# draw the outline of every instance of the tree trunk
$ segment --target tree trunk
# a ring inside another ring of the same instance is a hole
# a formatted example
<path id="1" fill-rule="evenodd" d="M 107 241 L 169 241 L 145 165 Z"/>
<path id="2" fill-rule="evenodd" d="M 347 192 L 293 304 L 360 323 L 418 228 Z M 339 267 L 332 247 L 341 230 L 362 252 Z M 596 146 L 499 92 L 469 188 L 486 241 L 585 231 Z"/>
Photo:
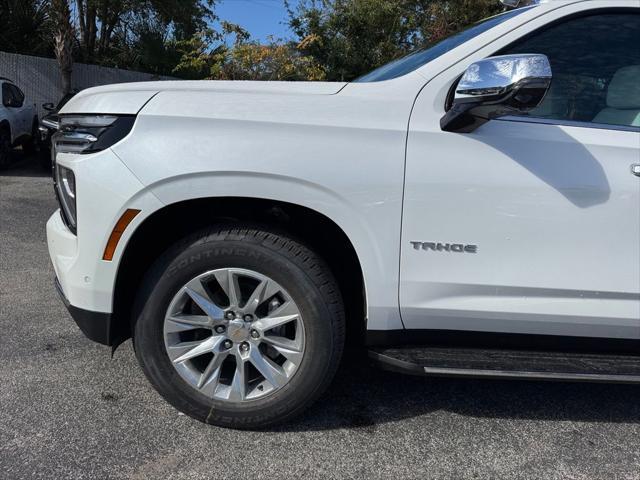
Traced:
<path id="1" fill-rule="evenodd" d="M 86 34 L 87 36 L 85 17 L 84 0 L 76 0 L 77 9 L 78 13 L 78 19 L 80 31 L 80 42 L 83 47 L 86 43 Z"/>
<path id="2" fill-rule="evenodd" d="M 73 66 L 73 52 L 74 30 L 70 18 L 70 9 L 67 0 L 51 0 L 51 17 L 54 27 L 54 39 L 53 37 L 55 55 L 60 69 L 62 79 L 63 95 L 69 94 L 72 87 L 71 83 Z"/>
<path id="3" fill-rule="evenodd" d="M 94 57 L 97 32 L 96 20 L 97 16 L 96 8 L 96 2 L 89 0 L 76 0 L 76 5 L 80 37 L 79 42 L 82 59 L 89 62 Z"/>

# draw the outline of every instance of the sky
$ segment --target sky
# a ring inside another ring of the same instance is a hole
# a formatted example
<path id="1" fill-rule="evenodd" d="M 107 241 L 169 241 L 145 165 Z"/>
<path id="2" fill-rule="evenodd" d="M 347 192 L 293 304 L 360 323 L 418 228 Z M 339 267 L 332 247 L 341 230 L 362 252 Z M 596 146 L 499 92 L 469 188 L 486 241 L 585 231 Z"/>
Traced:
<path id="1" fill-rule="evenodd" d="M 218 0 L 216 3 L 215 11 L 219 18 L 230 22 L 238 24 L 247 30 L 253 39 L 262 41 L 266 40 L 269 35 L 279 38 L 287 39 L 293 36 L 286 24 L 287 14 L 284 4 L 284 0 Z M 298 0 L 290 0 L 290 5 L 294 8 Z"/>

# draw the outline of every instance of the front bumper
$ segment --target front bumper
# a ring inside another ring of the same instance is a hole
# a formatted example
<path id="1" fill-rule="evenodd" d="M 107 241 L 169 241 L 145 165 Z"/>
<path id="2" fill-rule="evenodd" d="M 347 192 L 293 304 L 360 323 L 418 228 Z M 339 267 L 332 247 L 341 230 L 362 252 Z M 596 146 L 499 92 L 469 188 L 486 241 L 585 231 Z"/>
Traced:
<path id="1" fill-rule="evenodd" d="M 111 150 L 107 149 L 96 153 L 83 155 L 58 153 L 56 157 L 56 164 L 72 170 L 76 179 L 77 211 L 77 232 L 72 232 L 65 223 L 59 209 L 52 214 L 46 225 L 48 248 L 58 285 L 68 309 L 83 332 L 91 339 L 104 344 L 113 345 L 118 335 L 114 330 L 117 323 L 113 313 L 116 279 L 120 262 L 128 241 L 145 218 L 145 214 L 150 214 L 162 207 L 158 199 L 146 189 Z M 128 207 L 145 212 L 137 216 L 128 227 L 120 239 L 112 260 L 103 260 L 105 246 L 119 218 Z"/>
<path id="2" fill-rule="evenodd" d="M 113 346 L 116 342 L 113 333 L 114 332 L 112 315 L 108 313 L 90 311 L 73 306 L 66 297 L 57 278 L 56 277 L 55 282 L 56 289 L 65 306 L 76 323 L 85 336 L 91 340 L 104 345 Z"/>
<path id="3" fill-rule="evenodd" d="M 109 150 L 93 154 L 81 155 L 57 154 L 56 163 L 72 170 L 76 179 L 77 209 L 77 234 L 71 231 L 65 223 L 59 210 L 53 213 L 46 225 L 48 247 L 55 274 L 66 297 L 72 306 L 88 311 L 109 313 L 113 311 L 114 291 L 119 264 L 127 243 L 133 233 L 149 214 L 159 209 L 162 205 L 133 175 L 129 169 Z M 120 239 L 112 261 L 103 260 L 104 251 L 111 233 L 122 214 L 128 207 L 143 211 L 133 220 Z"/>

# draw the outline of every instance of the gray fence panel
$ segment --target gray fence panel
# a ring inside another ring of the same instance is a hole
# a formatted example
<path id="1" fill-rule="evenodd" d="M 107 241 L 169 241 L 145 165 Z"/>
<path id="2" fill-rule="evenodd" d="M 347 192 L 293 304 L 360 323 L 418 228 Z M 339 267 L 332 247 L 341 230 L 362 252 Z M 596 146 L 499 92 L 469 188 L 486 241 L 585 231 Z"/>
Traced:
<path id="1" fill-rule="evenodd" d="M 0 52 L 0 77 L 5 77 L 10 79 L 24 91 L 27 102 L 36 104 L 40 117 L 44 114 L 42 104 L 48 102 L 57 103 L 62 96 L 62 83 L 59 69 L 55 59 L 37 57 Z M 80 90 L 95 86 L 119 83 L 158 80 L 169 80 L 174 78 L 132 71 L 86 64 L 74 63 L 72 78 L 72 88 Z"/>

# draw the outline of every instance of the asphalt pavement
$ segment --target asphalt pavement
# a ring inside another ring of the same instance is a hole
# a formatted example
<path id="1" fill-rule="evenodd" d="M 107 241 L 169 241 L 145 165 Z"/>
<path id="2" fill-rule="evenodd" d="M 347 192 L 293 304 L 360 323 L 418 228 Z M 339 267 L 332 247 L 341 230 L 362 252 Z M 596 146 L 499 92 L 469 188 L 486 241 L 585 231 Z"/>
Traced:
<path id="1" fill-rule="evenodd" d="M 183 415 L 163 401 L 150 386 L 138 366 L 129 341 L 114 353 L 84 338 L 67 313 L 55 292 L 46 246 L 45 222 L 56 208 L 50 177 L 33 161 L 18 159 L 14 166 L 0 173 L 0 478 L 5 479 L 290 479 L 348 478 L 353 479 L 586 479 L 625 480 L 640 479 L 640 387 L 620 385 L 432 379 L 385 373 L 369 366 L 367 361 L 352 358 L 345 362 L 331 390 L 310 410 L 293 424 L 262 432 L 242 432 L 207 426 Z"/>

